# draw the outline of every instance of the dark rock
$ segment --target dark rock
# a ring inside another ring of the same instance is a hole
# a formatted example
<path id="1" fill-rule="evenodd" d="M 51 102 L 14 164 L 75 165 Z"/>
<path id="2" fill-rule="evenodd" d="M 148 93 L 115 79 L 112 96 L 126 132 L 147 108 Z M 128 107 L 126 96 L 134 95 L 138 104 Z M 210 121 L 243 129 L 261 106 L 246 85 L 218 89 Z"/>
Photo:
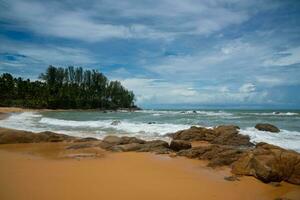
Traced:
<path id="1" fill-rule="evenodd" d="M 122 122 L 118 120 L 116 120 L 114 121 L 110 124 L 115 126 L 120 124 Z"/>
<path id="2" fill-rule="evenodd" d="M 178 140 L 195 141 L 199 141 L 203 140 L 208 141 L 212 141 L 215 137 L 215 132 L 214 130 L 201 127 L 197 127 L 193 126 L 191 128 L 184 130 L 179 131 L 173 134 L 169 134 L 174 140 Z"/>
<path id="3" fill-rule="evenodd" d="M 148 124 L 156 124 L 156 122 L 148 122 Z"/>
<path id="4" fill-rule="evenodd" d="M 186 141 L 180 140 L 172 140 L 170 144 L 170 149 L 174 150 L 175 151 L 183 150 L 184 149 L 188 149 L 192 147 L 191 143 Z"/>
<path id="5" fill-rule="evenodd" d="M 121 143 L 122 140 L 121 137 L 109 135 L 110 136 L 106 136 L 103 140 L 103 142 L 108 143 L 114 145 L 122 144 Z"/>
<path id="6" fill-rule="evenodd" d="M 137 151 L 141 149 L 142 148 L 142 144 L 136 143 L 131 143 L 129 144 L 117 145 L 110 148 L 111 151 L 122 152 L 133 151 Z"/>
<path id="7" fill-rule="evenodd" d="M 0 128 L 0 144 L 4 144 L 23 143 L 31 143 L 50 142 L 74 141 L 76 138 L 74 137 L 62 134 L 54 133 L 49 131 L 38 133 L 34 133 L 26 131 L 12 130 L 13 129 Z"/>
<path id="8" fill-rule="evenodd" d="M 261 131 L 265 131 L 277 133 L 280 132 L 280 129 L 275 126 L 271 124 L 256 124 L 255 128 Z"/>
<path id="9" fill-rule="evenodd" d="M 190 149 L 184 150 L 179 151 L 176 155 L 183 156 L 190 158 L 209 160 L 208 166 L 213 167 L 223 166 L 226 165 L 230 165 L 234 162 L 238 160 L 242 154 L 246 151 L 245 149 L 241 149 L 237 147 L 230 146 L 216 145 L 211 145 L 207 146 L 204 146 L 194 147 Z"/>
<path id="10" fill-rule="evenodd" d="M 193 126 L 189 129 L 179 131 L 173 134 L 170 134 L 166 135 L 176 140 L 197 141 L 206 141 L 215 144 L 227 145 L 240 146 L 253 146 L 253 145 L 250 141 L 250 140 L 249 136 L 241 135 L 238 130 L 239 128 L 238 126 L 230 125 L 224 125 L 216 127 L 214 129 L 210 129 L 201 127 L 197 127 Z"/>
<path id="11" fill-rule="evenodd" d="M 239 146 L 250 146 L 254 145 L 250 142 L 250 137 L 246 135 L 239 134 L 239 127 L 234 125 L 224 125 L 214 128 L 214 129 L 216 137 L 211 141 L 211 143 L 216 144 L 228 145 Z"/>
<path id="12" fill-rule="evenodd" d="M 236 176 L 228 176 L 223 178 L 225 179 L 223 180 L 232 181 L 240 181 L 240 179 Z"/>
<path id="13" fill-rule="evenodd" d="M 87 142 L 98 141 L 98 139 L 91 137 L 87 137 L 85 138 L 81 138 L 74 141 L 75 142 Z"/>
<path id="14" fill-rule="evenodd" d="M 265 143 L 257 143 L 256 148 L 245 153 L 233 164 L 232 169 L 232 173 L 239 175 L 246 175 L 253 176 L 264 182 L 275 182 L 286 181 L 290 183 L 296 184 L 300 184 L 300 154 L 294 151 L 288 150 L 283 149 L 279 147 Z"/>
<path id="15" fill-rule="evenodd" d="M 172 150 L 170 149 L 169 148 L 169 144 L 167 142 L 160 140 L 155 140 L 151 141 L 147 141 L 145 144 L 144 143 L 138 151 L 141 152 L 154 152 L 159 154 L 163 154 L 168 153 Z"/>
<path id="16" fill-rule="evenodd" d="M 134 143 L 145 144 L 146 142 L 145 140 L 139 139 L 135 137 L 131 137 L 125 136 L 121 137 L 115 136 L 106 136 L 103 140 L 103 142 L 113 145 L 118 145 Z"/>

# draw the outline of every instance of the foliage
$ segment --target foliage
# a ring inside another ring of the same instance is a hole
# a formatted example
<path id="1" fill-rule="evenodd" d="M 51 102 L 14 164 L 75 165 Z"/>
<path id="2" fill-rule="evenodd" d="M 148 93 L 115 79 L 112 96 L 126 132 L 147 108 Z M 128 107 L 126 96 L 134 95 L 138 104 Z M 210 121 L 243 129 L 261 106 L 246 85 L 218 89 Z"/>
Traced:
<path id="1" fill-rule="evenodd" d="M 42 81 L 30 81 L 29 79 L 15 78 L 10 73 L 5 73 L 0 76 L 0 106 L 17 106 L 33 108 L 67 109 L 106 109 L 129 108 L 135 108 L 134 101 L 134 93 L 123 87 L 119 81 L 110 81 L 101 73 L 96 70 L 84 70 L 80 67 L 75 68 L 73 67 L 63 68 L 59 67 L 49 66 L 44 74 L 43 72 L 39 77 Z"/>

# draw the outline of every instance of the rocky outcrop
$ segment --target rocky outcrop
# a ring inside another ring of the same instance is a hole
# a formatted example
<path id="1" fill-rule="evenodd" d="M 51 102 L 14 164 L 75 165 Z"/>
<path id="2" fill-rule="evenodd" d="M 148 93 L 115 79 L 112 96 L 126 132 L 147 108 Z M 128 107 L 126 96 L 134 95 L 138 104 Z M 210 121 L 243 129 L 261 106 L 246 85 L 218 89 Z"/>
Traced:
<path id="1" fill-rule="evenodd" d="M 77 138 L 74 137 L 62 134 L 55 133 L 47 131 L 45 132 L 35 133 L 26 131 L 12 130 L 13 129 L 0 128 L 0 144 L 4 144 L 23 143 L 30 143 L 49 142 L 57 142 L 68 141 L 72 141 Z"/>
<path id="2" fill-rule="evenodd" d="M 261 131 L 265 131 L 277 133 L 280 132 L 280 129 L 275 126 L 274 125 L 265 123 L 266 124 L 260 123 L 258 124 L 256 124 L 255 128 Z"/>
<path id="3" fill-rule="evenodd" d="M 80 138 L 75 140 L 74 142 L 87 142 L 98 141 L 98 139 L 96 138 L 90 137 L 86 137 L 84 138 Z"/>
<path id="4" fill-rule="evenodd" d="M 232 169 L 232 173 L 239 175 L 248 175 L 253 176 L 265 182 L 275 182 L 286 181 L 295 184 L 300 184 L 300 154 L 296 152 L 290 150 L 286 150 L 276 146 L 265 143 L 258 143 L 255 149 L 246 152 L 233 164 Z"/>
<path id="5" fill-rule="evenodd" d="M 185 149 L 190 149 L 192 147 L 191 143 L 186 141 L 180 140 L 172 140 L 170 144 L 170 149 L 174 150 L 175 151 L 179 151 Z"/>
<path id="6" fill-rule="evenodd" d="M 193 126 L 189 129 L 179 131 L 173 134 L 171 134 L 167 135 L 171 137 L 175 140 L 197 141 L 205 141 L 209 142 L 213 144 L 227 145 L 238 146 L 250 146 L 254 145 L 250 142 L 250 140 L 249 136 L 239 134 L 239 130 L 238 132 L 239 127 L 238 126 L 230 125 L 223 125 L 210 129 L 201 127 L 197 127 Z"/>
<path id="7" fill-rule="evenodd" d="M 112 136 L 106 136 L 99 144 L 99 146 L 104 149 L 111 151 L 121 152 L 122 151 L 130 151 L 145 152 L 166 153 L 170 152 L 171 150 L 168 143 L 164 141 L 160 140 L 146 141 L 133 137 L 129 137 L 125 136 L 124 137 Z"/>
<path id="8" fill-rule="evenodd" d="M 182 150 L 177 153 L 178 156 L 184 156 L 189 158 L 209 160 L 209 162 L 208 166 L 213 167 L 228 165 L 230 165 L 234 162 L 238 160 L 242 154 L 246 151 L 246 149 L 229 146 L 217 145 L 210 145 L 208 146 L 200 146 L 185 150 Z"/>

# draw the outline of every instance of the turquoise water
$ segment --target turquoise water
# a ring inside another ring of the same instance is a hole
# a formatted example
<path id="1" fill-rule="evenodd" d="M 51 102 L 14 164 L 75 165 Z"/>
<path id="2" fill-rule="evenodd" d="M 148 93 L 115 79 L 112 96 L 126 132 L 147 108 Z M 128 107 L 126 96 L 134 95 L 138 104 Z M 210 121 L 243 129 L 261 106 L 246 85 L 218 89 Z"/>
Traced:
<path id="1" fill-rule="evenodd" d="M 253 110 L 156 110 L 144 110 L 133 112 L 107 112 L 107 113 L 92 111 L 83 111 L 41 112 L 37 112 L 14 114 L 10 117 L 4 120 L 0 121 L 0 126 L 5 127 L 33 131 L 37 132 L 48 130 L 78 136 L 90 136 L 100 138 L 110 134 L 137 136 L 146 139 L 165 139 L 164 134 L 188 128 L 192 125 L 208 127 L 211 127 L 223 124 L 234 124 L 241 127 L 240 133 L 245 134 L 250 136 L 253 142 L 267 142 L 284 147 L 300 151 L 300 111 L 295 111 L 291 110 L 287 111 Z M 256 130 L 254 127 L 256 123 L 270 123 L 275 125 L 282 130 L 279 134 L 270 133 Z M 115 121 L 118 121 L 118 123 L 111 124 Z"/>

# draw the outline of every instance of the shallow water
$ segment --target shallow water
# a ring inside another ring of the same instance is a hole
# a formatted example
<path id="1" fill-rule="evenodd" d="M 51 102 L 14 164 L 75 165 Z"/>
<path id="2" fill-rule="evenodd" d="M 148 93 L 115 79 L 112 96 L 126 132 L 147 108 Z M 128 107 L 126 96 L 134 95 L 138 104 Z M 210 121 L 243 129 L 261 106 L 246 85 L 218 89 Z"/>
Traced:
<path id="1" fill-rule="evenodd" d="M 80 111 L 38 112 L 15 113 L 8 118 L 0 121 L 0 126 L 10 128 L 32 131 L 36 132 L 48 130 L 72 135 L 85 137 L 89 136 L 101 138 L 109 134 L 126 135 L 135 136 L 146 139 L 167 139 L 162 135 L 169 133 L 188 128 L 192 125 L 208 127 L 224 124 L 234 124 L 241 127 L 240 133 L 245 134 L 250 136 L 253 142 L 262 142 L 262 141 L 281 146 L 285 148 L 293 149 L 300 152 L 300 111 L 285 111 L 251 110 L 198 110 L 194 111 L 188 110 L 145 110 L 133 112 L 109 112 L 107 113 L 91 111 Z M 278 126 L 281 130 L 280 134 L 259 131 L 254 128 L 256 123 L 270 123 Z M 112 121 L 120 121 L 119 125 L 112 125 Z"/>

